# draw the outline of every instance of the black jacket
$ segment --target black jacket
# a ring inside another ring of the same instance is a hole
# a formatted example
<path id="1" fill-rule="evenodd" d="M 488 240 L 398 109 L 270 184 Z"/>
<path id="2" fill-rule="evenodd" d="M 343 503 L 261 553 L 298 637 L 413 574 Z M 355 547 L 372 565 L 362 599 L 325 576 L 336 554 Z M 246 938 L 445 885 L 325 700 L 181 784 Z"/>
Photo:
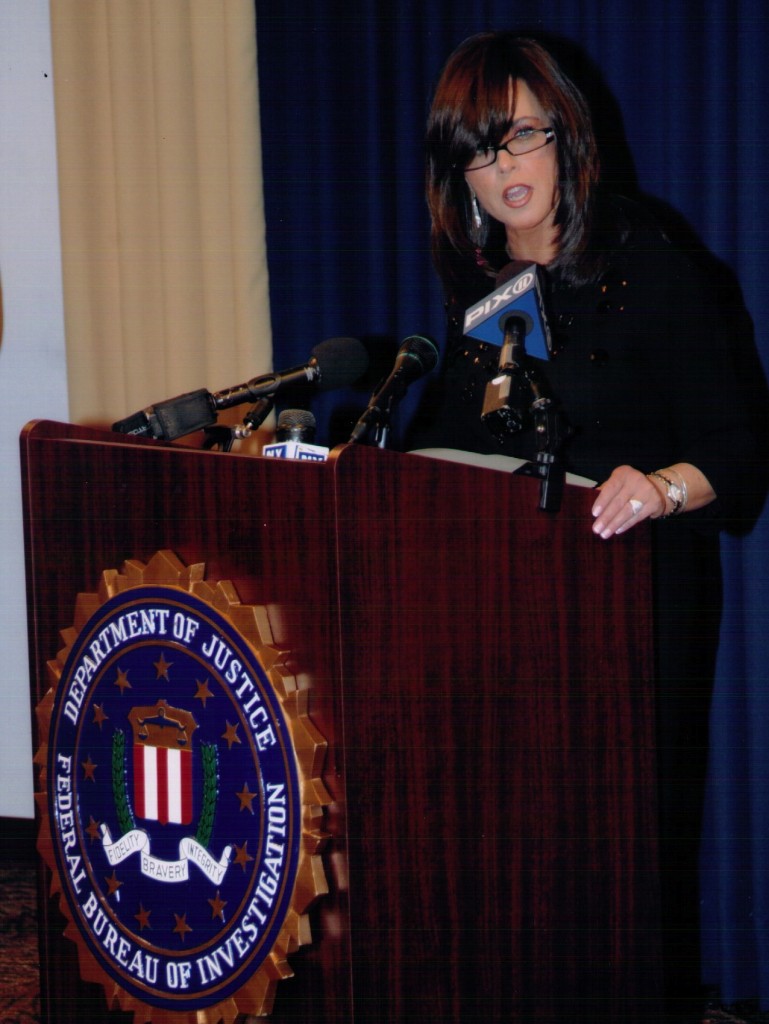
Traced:
<path id="1" fill-rule="evenodd" d="M 733 343 L 739 324 L 721 305 L 718 272 L 707 272 L 694 255 L 678 251 L 654 223 L 636 216 L 633 228 L 616 233 L 603 275 L 596 283 L 574 288 L 547 271 L 543 273 L 546 311 L 556 350 L 550 361 L 532 360 L 534 371 L 547 382 L 573 432 L 561 451 L 568 470 L 602 482 L 617 465 L 629 464 L 646 473 L 680 461 L 694 464 L 705 474 L 719 497 L 716 503 L 694 517 L 712 519 L 736 513 L 738 498 L 750 475 L 753 444 L 735 374 Z M 449 328 L 442 378 L 425 400 L 411 428 L 408 448 L 447 446 L 477 452 L 498 452 L 531 459 L 536 454 L 536 436 L 532 425 L 500 443 L 480 420 L 486 384 L 497 372 L 499 349 L 461 336 L 463 311 L 495 287 L 492 279 L 475 276 L 464 295 L 455 298 L 449 308 Z"/>

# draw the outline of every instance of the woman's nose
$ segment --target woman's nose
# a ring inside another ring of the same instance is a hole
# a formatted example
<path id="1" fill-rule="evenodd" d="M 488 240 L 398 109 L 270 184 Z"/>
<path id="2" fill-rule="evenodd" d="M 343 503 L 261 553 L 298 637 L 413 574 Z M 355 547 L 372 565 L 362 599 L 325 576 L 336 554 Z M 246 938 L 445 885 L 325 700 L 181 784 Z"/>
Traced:
<path id="1" fill-rule="evenodd" d="M 507 173 L 516 165 L 517 159 L 505 148 L 500 148 L 497 153 L 497 157 L 496 161 L 499 172 L 503 174 Z"/>

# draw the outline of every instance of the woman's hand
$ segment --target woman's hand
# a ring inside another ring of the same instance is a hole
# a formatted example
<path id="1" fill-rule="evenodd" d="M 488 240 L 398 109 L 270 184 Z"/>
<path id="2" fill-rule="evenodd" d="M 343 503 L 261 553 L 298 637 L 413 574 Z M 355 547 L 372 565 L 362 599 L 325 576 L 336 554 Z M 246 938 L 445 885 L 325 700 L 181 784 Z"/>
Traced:
<path id="1" fill-rule="evenodd" d="M 617 467 L 599 488 L 599 495 L 591 509 L 595 520 L 593 531 L 604 539 L 624 532 L 646 519 L 701 508 L 715 500 L 716 494 L 705 475 L 694 464 L 678 463 L 647 476 L 629 465 Z M 669 485 L 672 481 L 676 485 L 677 503 L 671 497 Z"/>
<path id="2" fill-rule="evenodd" d="M 604 539 L 608 539 L 613 535 L 622 533 L 648 518 L 658 518 L 666 513 L 666 501 L 662 492 L 648 476 L 630 466 L 625 465 L 615 468 L 611 475 L 599 488 L 599 495 L 592 508 L 592 513 L 596 520 L 593 525 L 593 531 Z"/>

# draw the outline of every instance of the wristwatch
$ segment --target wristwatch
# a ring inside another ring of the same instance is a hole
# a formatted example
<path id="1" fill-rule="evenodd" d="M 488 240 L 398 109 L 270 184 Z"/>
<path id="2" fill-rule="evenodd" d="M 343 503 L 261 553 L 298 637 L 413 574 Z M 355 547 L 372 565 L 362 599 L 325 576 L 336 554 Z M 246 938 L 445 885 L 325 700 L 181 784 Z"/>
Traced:
<path id="1" fill-rule="evenodd" d="M 671 513 L 663 514 L 660 518 L 676 515 L 682 510 L 685 502 L 685 493 L 683 487 L 673 482 L 669 477 L 658 471 L 647 474 L 662 481 L 665 485 L 665 495 L 672 505 Z"/>

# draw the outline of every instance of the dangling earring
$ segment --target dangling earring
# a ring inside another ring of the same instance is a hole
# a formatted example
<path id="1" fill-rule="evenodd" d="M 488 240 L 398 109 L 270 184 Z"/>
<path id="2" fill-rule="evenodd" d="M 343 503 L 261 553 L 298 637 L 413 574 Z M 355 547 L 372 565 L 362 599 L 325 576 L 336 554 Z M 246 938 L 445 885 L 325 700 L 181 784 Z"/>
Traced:
<path id="1" fill-rule="evenodd" d="M 476 194 L 471 189 L 471 203 L 473 224 L 476 232 L 480 232 L 482 225 L 481 215 Z"/>

